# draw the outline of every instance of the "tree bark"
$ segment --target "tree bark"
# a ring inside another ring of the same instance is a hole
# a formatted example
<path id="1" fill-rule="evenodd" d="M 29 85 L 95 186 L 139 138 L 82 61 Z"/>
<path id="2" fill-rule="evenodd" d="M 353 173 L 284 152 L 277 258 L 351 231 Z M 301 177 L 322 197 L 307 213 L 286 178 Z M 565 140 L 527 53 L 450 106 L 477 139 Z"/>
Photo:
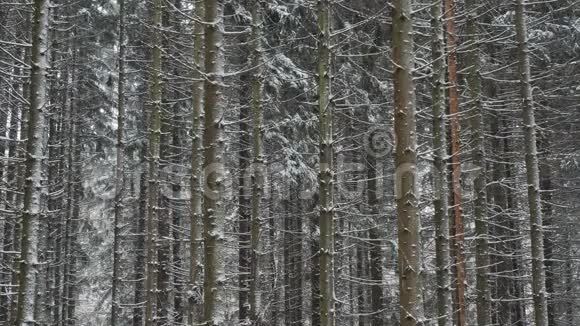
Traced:
<path id="1" fill-rule="evenodd" d="M 433 146 L 434 150 L 433 157 L 433 180 L 434 196 L 433 198 L 436 252 L 437 320 L 438 326 L 450 326 L 452 322 L 450 271 L 448 204 L 447 198 L 448 194 L 446 161 L 447 151 L 445 123 L 445 52 L 442 4 L 436 1 L 431 8 L 432 48 L 433 73 L 432 80 L 432 102 Z"/>
<path id="2" fill-rule="evenodd" d="M 203 229 L 205 266 L 204 267 L 204 305 L 203 322 L 208 326 L 222 325 L 225 321 L 225 296 L 224 289 L 225 285 L 224 256 L 224 216 L 222 199 L 223 183 L 223 163 L 222 148 L 223 140 L 222 105 L 220 99 L 223 68 L 222 56 L 223 18 L 223 0 L 204 0 L 205 8 L 205 57 L 204 108 L 205 113 L 203 143 L 204 152 L 203 173 L 205 186 L 203 208 Z"/>
<path id="3" fill-rule="evenodd" d="M 534 306 L 534 317 L 536 326 L 546 326 L 548 322 L 547 317 L 547 305 L 545 283 L 544 256 L 542 220 L 542 214 L 540 200 L 540 186 L 537 149 L 536 132 L 537 127 L 535 122 L 533 98 L 532 94 L 527 29 L 525 18 L 525 0 L 516 0 L 515 12 L 516 38 L 518 45 L 518 70 L 520 82 L 520 90 L 525 148 L 525 159 L 528 196 L 532 267 L 532 291 Z"/>
<path id="4" fill-rule="evenodd" d="M 458 326 L 465 326 L 467 322 L 467 309 L 465 300 L 466 284 L 465 258 L 464 249 L 464 229 L 462 205 L 461 167 L 460 156 L 460 137 L 459 100 L 457 69 L 457 38 L 455 30 L 454 15 L 454 0 L 445 0 L 445 17 L 447 21 L 447 46 L 449 97 L 450 130 L 451 150 L 451 175 L 453 214 L 453 229 L 452 229 L 456 276 L 455 279 L 455 295 L 457 307 L 457 314 L 456 318 Z"/>
<path id="5" fill-rule="evenodd" d="M 250 308 L 250 321 L 252 325 L 260 325 L 259 313 L 260 309 L 259 294 L 259 288 L 261 265 L 261 246 L 260 238 L 261 230 L 261 204 L 264 176 L 264 160 L 262 152 L 263 121 L 262 110 L 263 73 L 262 42 L 262 11 L 265 6 L 264 0 L 253 0 L 251 7 L 252 23 L 251 42 L 251 66 L 254 70 L 251 79 L 252 138 L 252 178 L 251 215 L 250 270 L 249 302 Z"/>
<path id="6" fill-rule="evenodd" d="M 395 0 L 393 4 L 393 16 L 392 49 L 394 66 L 395 126 L 396 147 L 395 162 L 395 195 L 397 207 L 399 292 L 400 298 L 400 326 L 414 326 L 422 322 L 420 314 L 422 310 L 419 285 L 420 269 L 420 236 L 419 232 L 420 222 L 418 204 L 416 153 L 417 142 L 416 127 L 415 90 L 412 76 L 414 64 L 412 1 Z"/>
<path id="7" fill-rule="evenodd" d="M 319 150 L 319 200 L 320 218 L 319 222 L 320 234 L 319 264 L 320 268 L 320 326 L 333 326 L 335 317 L 334 298 L 334 269 L 333 265 L 334 255 L 334 209 L 333 190 L 334 186 L 333 159 L 334 154 L 333 141 L 333 107 L 331 91 L 330 52 L 331 48 L 330 19 L 330 0 L 317 0 L 318 26 L 318 85 L 319 135 L 320 139 Z"/>
<path id="8" fill-rule="evenodd" d="M 152 60 L 149 74 L 150 108 L 149 124 L 148 165 L 147 223 L 146 258 L 145 305 L 145 326 L 152 326 L 155 321 L 155 305 L 157 301 L 157 271 L 158 267 L 157 262 L 156 248 L 158 237 L 158 230 L 157 226 L 159 209 L 159 171 L 160 149 L 161 123 L 162 87 L 162 56 L 161 52 L 162 42 L 161 32 L 162 26 L 162 15 L 163 11 L 162 0 L 154 0 L 152 11 L 152 51 L 151 49 Z"/>
<path id="9" fill-rule="evenodd" d="M 117 132 L 116 154 L 115 185 L 115 205 L 113 227 L 113 269 L 111 295 L 111 326 L 117 326 L 120 313 L 120 306 L 118 289 L 119 287 L 120 248 L 120 223 L 123 217 L 124 166 L 124 153 L 125 149 L 124 136 L 125 112 L 125 94 L 124 90 L 125 86 L 125 0 L 119 0 L 119 16 L 118 25 L 119 33 L 118 73 Z"/>
<path id="10" fill-rule="evenodd" d="M 477 322 L 479 326 L 491 325 L 491 296 L 488 284 L 489 280 L 489 268 L 490 264 L 488 242 L 488 231 L 486 185 L 486 167 L 484 141 L 485 131 L 483 125 L 483 107 L 481 97 L 481 82 L 479 74 L 480 63 L 477 18 L 478 14 L 477 10 L 478 2 L 473 0 L 466 0 L 465 5 L 465 10 L 467 14 L 468 52 L 468 63 L 469 69 L 468 82 L 470 98 L 470 113 L 469 120 L 472 150 L 472 163 L 474 167 L 474 182 L 473 186 L 474 200 L 473 204 L 475 224 L 476 250 L 476 289 L 477 295 L 476 302 Z"/>
<path id="11" fill-rule="evenodd" d="M 194 42 L 193 60 L 194 68 L 192 76 L 193 81 L 192 88 L 192 123 L 191 176 L 190 191 L 191 195 L 190 210 L 190 249 L 189 256 L 190 260 L 189 281 L 190 290 L 192 294 L 188 299 L 188 325 L 192 326 L 197 323 L 199 313 L 195 311 L 198 306 L 198 298 L 194 298 L 197 288 L 197 281 L 199 264 L 199 245 L 200 231 L 198 227 L 200 225 L 202 209 L 201 168 L 202 159 L 201 144 L 202 138 L 200 124 L 203 102 L 203 81 L 202 77 L 203 57 L 204 26 L 201 20 L 204 15 L 204 6 L 199 0 L 195 5 Z"/>
<path id="12" fill-rule="evenodd" d="M 35 325 L 34 315 L 36 274 L 35 267 L 38 263 L 37 259 L 38 251 L 38 231 L 40 219 L 42 212 L 42 200 L 41 196 L 42 182 L 42 151 L 44 122 L 47 99 L 46 86 L 48 39 L 49 22 L 48 20 L 49 0 L 35 0 L 32 36 L 31 64 L 32 68 L 29 98 L 30 108 L 29 112 L 27 152 L 24 176 L 24 191 L 21 230 L 21 234 L 18 299 L 15 321 L 16 326 Z"/>

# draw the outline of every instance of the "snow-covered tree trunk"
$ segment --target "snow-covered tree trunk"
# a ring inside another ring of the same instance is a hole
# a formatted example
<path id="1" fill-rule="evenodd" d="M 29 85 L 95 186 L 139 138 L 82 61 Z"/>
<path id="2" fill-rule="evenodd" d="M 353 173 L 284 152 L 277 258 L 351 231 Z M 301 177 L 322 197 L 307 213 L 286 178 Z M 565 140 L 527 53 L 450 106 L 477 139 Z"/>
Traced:
<path id="1" fill-rule="evenodd" d="M 334 202 L 333 194 L 334 186 L 334 168 L 333 159 L 334 155 L 333 130 L 333 107 L 331 91 L 330 53 L 331 49 L 331 33 L 330 0 L 317 0 L 318 28 L 318 98 L 319 120 L 319 203 L 320 215 L 319 219 L 320 239 L 319 259 L 320 273 L 320 326 L 333 326 L 335 317 L 334 296 Z"/>
<path id="2" fill-rule="evenodd" d="M 434 212 L 436 263 L 437 322 L 439 326 L 450 326 L 453 320 L 452 315 L 450 267 L 448 204 L 447 170 L 446 163 L 447 151 L 445 115 L 446 102 L 445 97 L 445 51 L 442 4 L 439 0 L 432 4 L 431 10 L 432 50 L 433 73 L 432 80 L 432 93 L 433 157 L 433 200 Z"/>
<path id="3" fill-rule="evenodd" d="M 118 31 L 119 29 L 118 77 L 117 127 L 116 136 L 117 136 L 116 151 L 115 184 L 115 203 L 113 227 L 113 266 L 111 296 L 111 315 L 110 326 L 117 326 L 120 314 L 119 287 L 120 282 L 119 273 L 121 255 L 120 250 L 120 224 L 123 218 L 123 211 L 124 173 L 124 155 L 125 147 L 124 136 L 125 114 L 125 52 L 126 48 L 125 41 L 125 0 L 118 0 L 119 8 Z"/>
<path id="4" fill-rule="evenodd" d="M 516 38 L 518 46 L 518 71 L 520 82 L 520 91 L 523 120 L 525 151 L 526 176 L 527 182 L 529 214 L 532 263 L 532 291 L 534 307 L 534 318 L 536 326 L 547 326 L 547 305 L 545 285 L 544 255 L 543 240 L 542 217 L 540 198 L 540 187 L 536 132 L 537 127 L 535 121 L 532 91 L 527 29 L 525 18 L 525 0 L 516 0 L 515 11 L 515 18 Z"/>
<path id="5" fill-rule="evenodd" d="M 226 310 L 224 256 L 224 243 L 225 239 L 224 228 L 225 220 L 223 202 L 223 188 L 224 174 L 222 146 L 224 141 L 223 136 L 223 106 L 221 99 L 222 78 L 224 69 L 222 56 L 223 44 L 223 0 L 204 0 L 205 10 L 205 24 L 204 43 L 205 47 L 204 118 L 204 132 L 203 139 L 204 159 L 203 164 L 204 186 L 203 219 L 204 256 L 205 260 L 204 271 L 204 305 L 203 322 L 208 326 L 216 326 L 225 324 Z"/>
<path id="6" fill-rule="evenodd" d="M 253 70 L 251 77 L 251 99 L 252 121 L 252 175 L 251 179 L 252 183 L 251 208 L 250 265 L 250 273 L 249 302 L 250 308 L 249 315 L 251 324 L 256 325 L 260 323 L 259 316 L 260 311 L 259 292 L 259 287 L 261 280 L 261 247 L 260 243 L 261 227 L 261 205 L 264 176 L 264 161 L 262 145 L 263 129 L 262 100 L 263 85 L 262 30 L 262 11 L 265 6 L 265 0 L 252 0 L 251 7 L 252 24 L 250 45 L 251 49 L 251 66 Z"/>
<path id="7" fill-rule="evenodd" d="M 474 167 L 474 182 L 473 186 L 474 198 L 473 211 L 474 209 L 476 245 L 476 287 L 477 297 L 476 301 L 477 321 L 479 326 L 491 325 L 491 296 L 489 286 L 489 264 L 490 266 L 488 243 L 487 201 L 486 194 L 486 167 L 484 143 L 485 132 L 482 121 L 483 107 L 481 96 L 481 83 L 479 73 L 480 64 L 479 59 L 479 45 L 477 20 L 479 1 L 467 0 L 465 4 L 465 10 L 467 14 L 467 31 L 469 40 L 468 45 L 469 50 L 467 60 L 469 68 L 468 82 L 471 106 L 469 120 L 471 139 L 472 163 Z"/>
<path id="8" fill-rule="evenodd" d="M 416 129 L 415 91 L 413 80 L 413 71 L 414 63 L 412 1 L 402 0 L 395 0 L 393 4 L 393 13 L 392 48 L 394 68 L 395 126 L 396 147 L 395 162 L 395 194 L 397 206 L 399 292 L 400 298 L 400 326 L 414 326 L 421 322 L 422 301 L 420 297 L 421 292 L 419 288 L 420 267 L 420 224 L 418 202 L 416 155 L 417 140 Z"/>
<path id="9" fill-rule="evenodd" d="M 191 196 L 190 203 L 190 247 L 189 256 L 190 262 L 189 279 L 188 318 L 188 325 L 194 325 L 199 318 L 197 318 L 198 313 L 194 311 L 198 305 L 196 304 L 194 296 L 197 289 L 197 281 L 198 269 L 200 265 L 199 258 L 199 245 L 200 232 L 199 227 L 201 220 L 202 209 L 201 168 L 203 154 L 201 150 L 202 135 L 201 124 L 201 118 L 203 102 L 203 87 L 204 83 L 202 78 L 203 58 L 204 25 L 201 21 L 204 16 L 204 5 L 200 0 L 195 3 L 194 42 L 193 60 L 194 68 L 192 75 L 193 84 L 192 87 L 192 128 L 191 173 L 190 192 Z"/>
<path id="10" fill-rule="evenodd" d="M 161 35 L 163 6 L 162 0 L 154 0 L 152 11 L 152 40 L 151 61 L 149 81 L 150 103 L 148 157 L 149 162 L 148 173 L 147 217 L 146 230 L 147 230 L 146 251 L 145 314 L 145 326 L 153 326 L 155 322 L 155 307 L 157 300 L 157 241 L 159 205 L 159 170 L 161 127 L 162 81 L 162 54 L 161 52 L 163 44 Z"/>
<path id="11" fill-rule="evenodd" d="M 24 191 L 21 227 L 21 234 L 18 300 L 16 316 L 14 324 L 18 326 L 35 325 L 34 315 L 35 305 L 35 291 L 37 271 L 36 269 L 38 253 L 38 231 L 40 219 L 42 212 L 42 154 L 43 134 L 47 97 L 46 86 L 48 39 L 49 22 L 48 20 L 49 0 L 35 0 L 34 9 L 32 36 L 31 65 L 32 66 L 29 99 L 30 104 L 26 152 L 27 152 L 24 176 Z"/>
<path id="12" fill-rule="evenodd" d="M 465 234 L 463 218 L 462 205 L 461 168 L 460 155 L 460 127 L 458 82 L 457 65 L 457 37 L 455 29 L 454 14 L 455 0 L 445 0 L 445 12 L 447 39 L 447 59 L 449 91 L 449 108 L 450 130 L 451 154 L 451 182 L 452 190 L 451 194 L 453 206 L 453 214 L 452 225 L 454 266 L 456 275 L 455 281 L 456 319 L 458 326 L 465 326 L 467 322 L 467 306 L 465 298 L 466 290 L 466 278 L 464 246 L 464 238 Z"/>
<path id="13" fill-rule="evenodd" d="M 5 209 L 8 211 L 12 210 L 11 214 L 5 219 L 0 248 L 3 252 L 0 255 L 0 262 L 6 266 L 13 266 L 16 260 L 14 253 L 18 251 L 17 240 L 19 237 L 17 233 L 18 207 L 16 203 L 16 193 L 18 189 L 18 166 L 14 164 L 7 167 L 7 185 L 9 189 L 6 195 L 6 204 Z M 13 159 L 18 159 L 18 132 L 23 128 L 19 113 L 24 108 L 24 104 L 18 105 L 13 104 L 10 113 L 10 122 L 8 134 L 8 138 L 10 141 L 8 148 L 8 158 Z M 9 286 L 14 280 L 14 275 L 6 270 L 0 277 L 0 283 L 3 287 L 0 291 L 0 322 L 6 322 L 10 321 L 10 302 L 16 301 Z M 15 80 L 13 84 L 14 93 L 14 97 L 21 96 L 26 99 L 23 82 Z M 22 70 L 19 66 L 15 66 L 13 72 L 15 76 L 20 75 Z M 17 58 L 23 61 L 24 51 L 20 50 L 17 53 Z"/>
<path id="14" fill-rule="evenodd" d="M 251 272 L 251 233 L 250 228 L 251 220 L 251 196 L 250 198 L 251 186 L 250 175 L 247 174 L 250 167 L 251 155 L 251 133 L 249 129 L 250 125 L 251 100 L 251 91 L 250 70 L 240 74 L 239 104 L 239 113 L 238 117 L 239 131 L 239 148 L 237 156 L 238 160 L 238 223 L 238 286 L 240 290 L 238 292 L 238 316 L 241 324 L 246 324 L 250 322 L 250 306 L 249 299 Z M 243 46 L 239 54 L 238 60 L 240 65 L 246 64 L 248 55 L 249 47 Z M 241 44 L 247 44 L 249 39 L 245 34 L 240 38 Z"/>

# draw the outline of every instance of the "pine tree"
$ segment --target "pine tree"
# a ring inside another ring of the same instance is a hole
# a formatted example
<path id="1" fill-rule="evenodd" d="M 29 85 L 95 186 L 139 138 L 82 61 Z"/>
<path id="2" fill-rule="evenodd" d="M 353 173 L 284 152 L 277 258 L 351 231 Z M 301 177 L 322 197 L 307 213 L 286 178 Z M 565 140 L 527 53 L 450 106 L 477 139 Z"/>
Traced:
<path id="1" fill-rule="evenodd" d="M 454 9 L 455 5 L 454 0 L 445 0 L 445 17 L 447 21 L 446 31 L 447 47 L 447 63 L 449 90 L 448 103 L 449 101 L 451 162 L 451 199 L 453 211 L 452 233 L 453 237 L 453 255 L 455 259 L 455 294 L 457 317 L 456 321 L 459 326 L 465 326 L 467 322 L 467 308 L 465 299 L 466 291 L 466 277 L 465 256 L 464 239 L 465 235 L 463 219 L 462 202 L 461 168 L 460 153 L 460 132 L 459 101 L 457 67 L 457 37 L 455 29 L 454 14 Z"/>
<path id="2" fill-rule="evenodd" d="M 221 91 L 220 91 L 223 72 L 222 52 L 223 14 L 223 0 L 204 0 L 205 22 L 204 44 L 205 48 L 204 64 L 205 68 L 204 97 L 204 125 L 203 144 L 204 152 L 203 171 L 205 188 L 203 206 L 203 225 L 204 253 L 204 303 L 203 322 L 209 326 L 216 326 L 225 323 L 225 301 L 224 290 L 225 282 L 224 259 L 224 228 L 225 224 L 222 197 L 224 172 L 222 151 L 223 137 L 223 119 L 222 104 L 220 100 Z"/>
<path id="3" fill-rule="evenodd" d="M 448 208 L 447 195 L 448 197 L 446 160 L 447 148 L 445 124 L 445 52 L 442 4 L 436 1 L 431 8 L 432 48 L 433 73 L 432 82 L 432 100 L 433 146 L 433 181 L 434 195 L 433 199 L 435 231 L 436 253 L 437 314 L 438 326 L 447 326 L 452 324 L 450 281 L 450 273 L 449 269 L 450 263 Z"/>
<path id="4" fill-rule="evenodd" d="M 529 61 L 527 29 L 525 18 L 525 0 L 517 0 L 515 7 L 515 18 L 516 38 L 518 46 L 518 71 L 520 82 L 520 92 L 523 120 L 525 151 L 526 179 L 527 181 L 529 216 L 530 228 L 532 271 L 532 291 L 534 306 L 534 318 L 536 326 L 547 326 L 547 305 L 545 289 L 544 253 L 543 242 L 542 215 L 540 201 L 540 186 L 536 134 L 536 127 L 531 82 L 531 71 Z"/>
<path id="5" fill-rule="evenodd" d="M 469 69 L 468 83 L 470 96 L 471 114 L 469 118 L 472 152 L 472 162 L 475 169 L 474 186 L 474 210 L 476 245 L 476 259 L 477 321 L 478 325 L 482 326 L 491 324 L 491 296 L 488 284 L 489 280 L 489 268 L 490 262 L 489 258 L 487 212 L 486 183 L 486 168 L 484 144 L 483 110 L 481 90 L 481 83 L 479 73 L 480 64 L 479 59 L 479 47 L 477 17 L 477 2 L 469 0 L 464 3 L 467 14 L 467 29 L 469 41 L 468 65 Z"/>
<path id="6" fill-rule="evenodd" d="M 318 98 L 320 143 L 319 148 L 319 203 L 320 215 L 319 219 L 320 237 L 319 261 L 320 271 L 320 321 L 321 326 L 333 326 L 335 322 L 334 291 L 334 263 L 334 205 L 333 190 L 334 186 L 333 161 L 334 154 L 333 141 L 333 102 L 331 91 L 330 53 L 331 49 L 330 17 L 330 0 L 317 0 L 318 27 Z"/>
<path id="7" fill-rule="evenodd" d="M 46 86 L 48 39 L 49 22 L 48 17 L 49 4 L 47 0 L 37 0 L 34 4 L 34 10 L 32 34 L 31 66 L 32 66 L 29 96 L 30 107 L 29 111 L 27 153 L 24 177 L 25 182 L 24 187 L 23 205 L 21 225 L 20 263 L 19 272 L 18 302 L 14 325 L 35 325 L 34 311 L 35 305 L 36 268 L 38 253 L 38 240 L 43 201 L 41 197 L 42 185 L 42 150 L 44 121 L 47 99 Z"/>
<path id="8" fill-rule="evenodd" d="M 420 311 L 421 302 L 419 285 L 420 269 L 420 237 L 419 230 L 420 224 L 418 202 L 416 155 L 417 140 L 416 127 L 415 90 L 413 80 L 413 67 L 414 63 L 412 1 L 396 0 L 393 4 L 393 15 L 392 46 L 394 67 L 395 125 L 396 148 L 395 161 L 395 193 L 397 208 L 397 220 L 399 255 L 398 267 L 399 275 L 400 317 L 400 326 L 414 326 L 421 322 Z"/>
<path id="9" fill-rule="evenodd" d="M 197 287 L 198 270 L 200 265 L 198 252 L 199 244 L 200 232 L 198 227 L 201 221 L 202 207 L 201 170 L 202 159 L 203 155 L 201 149 L 202 135 L 201 124 L 203 100 L 203 87 L 204 83 L 202 78 L 203 60 L 204 24 L 200 21 L 204 15 L 204 4 L 199 0 L 195 5 L 194 40 L 192 82 L 192 138 L 191 161 L 191 172 L 190 191 L 191 195 L 190 210 L 190 249 L 189 258 L 190 262 L 189 279 L 189 283 L 191 294 L 189 299 L 188 312 L 188 325 L 194 325 L 197 321 L 196 305 L 193 296 Z"/>
<path id="10" fill-rule="evenodd" d="M 147 252 L 146 257 L 145 312 L 145 326 L 152 326 L 155 322 L 155 305 L 157 301 L 157 255 L 156 253 L 157 241 L 159 205 L 159 170 L 161 126 L 162 86 L 162 38 L 161 34 L 163 9 L 161 0 L 154 0 L 152 10 L 152 41 L 150 77 L 149 83 L 150 101 L 148 157 L 149 163 L 148 173 L 147 202 L 147 238 L 146 242 Z"/>
<path id="11" fill-rule="evenodd" d="M 124 175 L 124 153 L 125 149 L 124 136 L 125 114 L 125 42 L 125 0 L 119 0 L 119 19 L 118 23 L 119 35 L 118 74 L 117 131 L 116 162 L 115 207 L 113 229 L 113 269 L 111 295 L 111 326 L 116 326 L 120 313 L 120 304 L 118 291 L 120 280 L 119 281 L 120 249 L 120 222 L 122 221 L 123 207 Z"/>

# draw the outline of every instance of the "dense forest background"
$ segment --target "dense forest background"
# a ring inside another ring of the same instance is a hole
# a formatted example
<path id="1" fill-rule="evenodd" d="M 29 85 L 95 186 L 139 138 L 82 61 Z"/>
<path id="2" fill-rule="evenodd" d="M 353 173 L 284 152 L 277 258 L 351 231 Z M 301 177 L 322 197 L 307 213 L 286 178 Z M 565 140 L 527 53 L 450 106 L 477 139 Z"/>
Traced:
<path id="1" fill-rule="evenodd" d="M 580 324 L 580 2 L 573 0 L 516 1 L 492 0 L 75 0 L 0 0 L 0 325 L 371 325 L 501 325 L 574 326 Z"/>

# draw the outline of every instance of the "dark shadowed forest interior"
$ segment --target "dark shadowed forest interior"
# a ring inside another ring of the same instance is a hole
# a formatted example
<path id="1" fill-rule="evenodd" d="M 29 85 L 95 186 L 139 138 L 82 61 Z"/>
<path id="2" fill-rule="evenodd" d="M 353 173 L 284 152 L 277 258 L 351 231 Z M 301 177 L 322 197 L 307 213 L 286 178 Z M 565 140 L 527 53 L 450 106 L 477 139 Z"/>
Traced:
<path id="1" fill-rule="evenodd" d="M 573 326 L 580 325 L 580 0 L 0 0 L 0 325 L 25 326 Z"/>

